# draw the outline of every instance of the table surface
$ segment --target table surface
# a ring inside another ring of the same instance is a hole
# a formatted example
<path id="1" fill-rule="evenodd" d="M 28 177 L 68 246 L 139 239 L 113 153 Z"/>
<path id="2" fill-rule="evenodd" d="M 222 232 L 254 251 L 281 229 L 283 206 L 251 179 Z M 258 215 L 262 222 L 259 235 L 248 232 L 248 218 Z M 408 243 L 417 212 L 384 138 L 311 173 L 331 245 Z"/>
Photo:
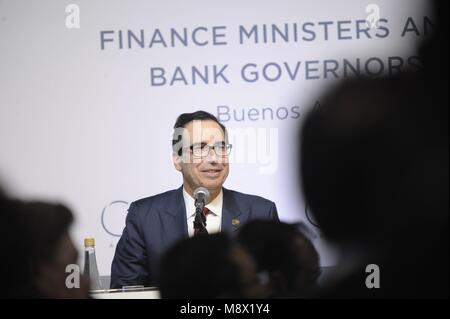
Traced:
<path id="1" fill-rule="evenodd" d="M 153 287 L 149 287 L 147 288 L 123 289 L 113 289 L 95 290 L 91 292 L 92 298 L 97 299 L 160 299 L 160 294 L 158 289 Z"/>

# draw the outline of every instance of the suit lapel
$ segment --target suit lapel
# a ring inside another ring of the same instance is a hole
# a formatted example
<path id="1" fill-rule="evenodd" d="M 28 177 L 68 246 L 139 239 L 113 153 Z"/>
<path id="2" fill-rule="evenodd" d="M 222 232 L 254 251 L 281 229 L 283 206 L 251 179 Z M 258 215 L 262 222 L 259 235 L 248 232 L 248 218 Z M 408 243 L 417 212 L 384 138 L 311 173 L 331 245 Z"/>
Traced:
<path id="1" fill-rule="evenodd" d="M 223 189 L 223 198 L 222 217 L 222 221 L 221 230 L 229 234 L 232 234 L 239 229 L 240 226 L 244 223 L 247 216 L 248 215 L 246 211 L 240 208 L 234 197 L 232 192 L 224 188 Z"/>
<path id="2" fill-rule="evenodd" d="M 164 233 L 163 236 L 165 242 L 170 243 L 177 240 L 188 237 L 185 202 L 184 201 L 182 186 L 174 192 L 173 196 L 167 198 L 167 205 L 161 215 L 161 225 Z M 241 204 L 237 202 L 232 192 L 224 188 L 223 189 L 223 196 L 222 219 L 221 231 L 232 234 L 239 229 L 239 227 L 245 223 L 248 217 L 248 210 Z"/>
<path id="3" fill-rule="evenodd" d="M 170 243 L 172 242 L 188 236 L 185 204 L 182 191 L 183 193 L 182 187 L 181 187 L 175 191 L 173 196 L 169 197 L 167 200 L 167 205 L 163 211 L 163 214 L 161 214 L 161 218 L 162 228 L 164 231 L 164 238 L 166 243 Z"/>

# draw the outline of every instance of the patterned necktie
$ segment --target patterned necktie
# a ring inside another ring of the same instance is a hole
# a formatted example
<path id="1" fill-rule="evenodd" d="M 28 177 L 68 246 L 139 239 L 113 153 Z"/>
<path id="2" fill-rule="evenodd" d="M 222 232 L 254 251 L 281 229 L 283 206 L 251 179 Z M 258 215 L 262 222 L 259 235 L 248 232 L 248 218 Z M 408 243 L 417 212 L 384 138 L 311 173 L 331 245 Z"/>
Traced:
<path id="1" fill-rule="evenodd" d="M 203 212 L 201 215 L 202 222 L 199 222 L 197 219 L 197 215 L 194 221 L 194 236 L 201 234 L 208 234 L 208 232 L 206 228 L 206 216 L 211 212 L 208 208 L 204 207 Z"/>

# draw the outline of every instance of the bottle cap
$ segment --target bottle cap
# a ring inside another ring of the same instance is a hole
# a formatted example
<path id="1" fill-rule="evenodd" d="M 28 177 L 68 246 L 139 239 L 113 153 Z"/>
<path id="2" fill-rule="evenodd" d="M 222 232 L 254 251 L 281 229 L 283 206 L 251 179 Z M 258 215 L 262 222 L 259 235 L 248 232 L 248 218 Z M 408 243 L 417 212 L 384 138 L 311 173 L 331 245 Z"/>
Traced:
<path id="1" fill-rule="evenodd" d="M 85 238 L 84 241 L 84 246 L 87 247 L 94 247 L 95 245 L 95 239 L 93 238 Z"/>

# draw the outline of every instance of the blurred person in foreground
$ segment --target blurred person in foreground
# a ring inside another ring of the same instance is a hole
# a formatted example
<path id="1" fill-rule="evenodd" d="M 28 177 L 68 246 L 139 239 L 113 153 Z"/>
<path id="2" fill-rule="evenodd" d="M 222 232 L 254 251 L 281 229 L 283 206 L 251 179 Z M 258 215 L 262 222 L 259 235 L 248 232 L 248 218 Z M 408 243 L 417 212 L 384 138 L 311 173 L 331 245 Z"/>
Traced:
<path id="1" fill-rule="evenodd" d="M 265 220 L 256 220 L 248 223 L 241 228 L 237 237 L 238 242 L 245 248 L 255 260 L 257 264 L 258 274 L 265 282 L 270 298 L 301 298 L 313 296 L 317 289 L 317 280 L 320 274 L 319 260 L 319 256 L 317 251 L 312 243 L 304 233 L 300 230 L 299 225 Z"/>
<path id="2" fill-rule="evenodd" d="M 2 217 L 4 229 L 1 240 L 4 260 L 2 264 L 2 272 L 6 278 L 5 289 L 1 289 L 7 298 L 87 298 L 89 294 L 89 286 L 88 279 L 80 272 L 79 287 L 69 288 L 66 284 L 66 280 L 70 273 L 66 272 L 66 267 L 71 264 L 76 265 L 78 257 L 78 253 L 69 235 L 69 228 L 73 221 L 73 216 L 70 210 L 63 205 L 34 201 L 27 202 L 8 199 L 3 201 L 2 206 L 3 210 Z"/>
<path id="3" fill-rule="evenodd" d="M 436 0 L 437 31 L 421 51 L 424 65 L 423 70 L 417 73 L 405 73 L 395 77 L 382 79 L 356 79 L 347 81 L 328 93 L 322 101 L 322 105 L 308 114 L 302 126 L 300 154 L 301 165 L 300 176 L 305 197 L 325 236 L 342 248 L 343 254 L 334 279 L 318 296 L 334 298 L 409 298 L 448 297 L 448 232 L 449 192 L 448 89 L 448 2 Z M 369 275 L 366 271 L 366 265 L 376 265 L 379 269 L 378 288 L 368 288 L 366 280 Z"/>
<path id="4" fill-rule="evenodd" d="M 210 234 L 205 234 L 182 240 L 169 249 L 162 259 L 160 266 L 160 275 L 159 286 L 162 298 L 263 298 L 268 295 L 259 282 L 256 273 L 256 266 L 252 258 L 240 245 L 233 241 L 224 233 Z"/>

